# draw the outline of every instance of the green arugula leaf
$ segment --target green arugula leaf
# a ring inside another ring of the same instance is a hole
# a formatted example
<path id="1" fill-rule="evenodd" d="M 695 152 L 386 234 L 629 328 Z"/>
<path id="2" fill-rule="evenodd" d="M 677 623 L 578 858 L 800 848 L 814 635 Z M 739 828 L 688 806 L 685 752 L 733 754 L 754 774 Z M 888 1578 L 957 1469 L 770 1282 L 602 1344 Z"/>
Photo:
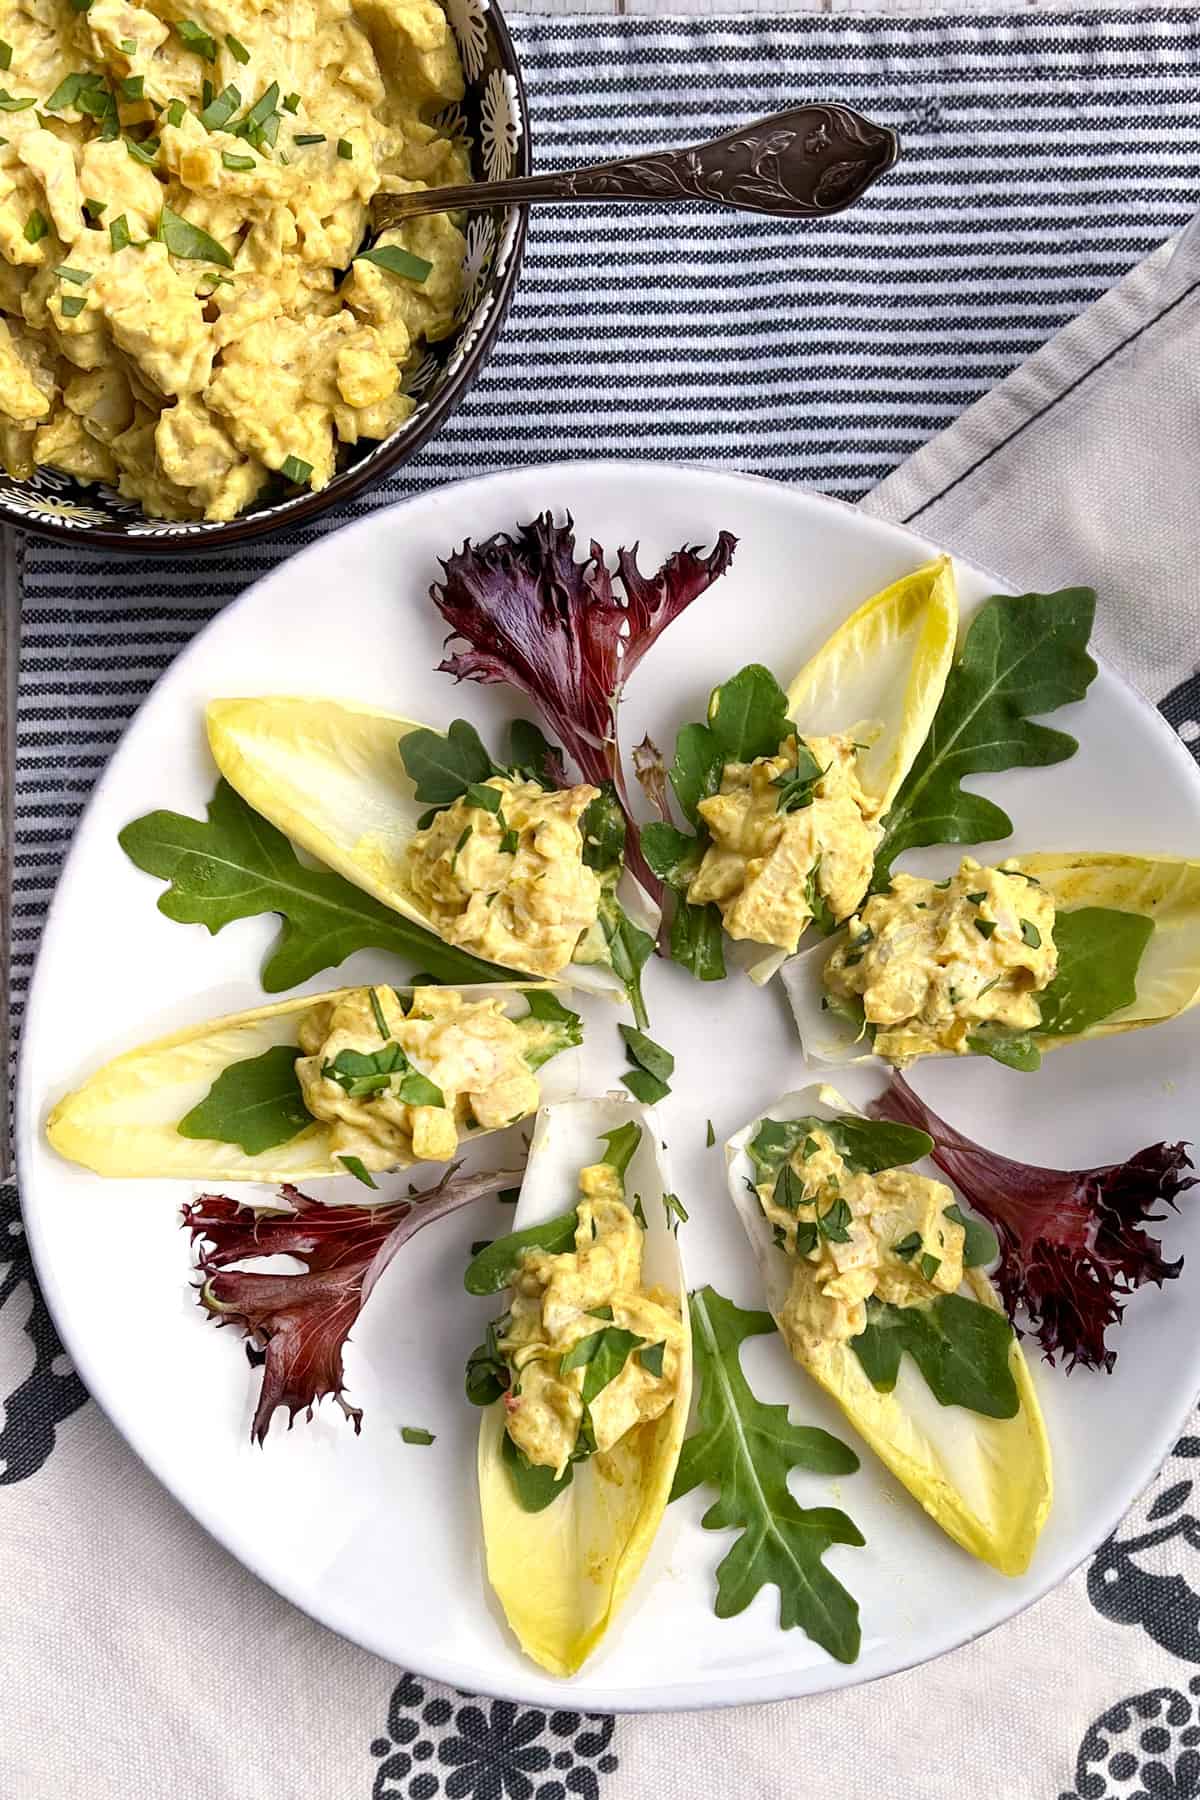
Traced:
<path id="1" fill-rule="evenodd" d="M 466 789 L 464 796 L 469 806 L 486 811 L 492 815 L 499 815 L 504 797 L 499 789 L 483 784 L 471 782 Z"/>
<path id="2" fill-rule="evenodd" d="M 508 1366 L 500 1352 L 498 1344 L 497 1321 L 488 1324 L 484 1343 L 476 1347 L 469 1356 L 465 1372 L 465 1390 L 468 1401 L 475 1406 L 488 1406 L 508 1392 L 510 1377 Z"/>
<path id="3" fill-rule="evenodd" d="M 686 889 L 699 867 L 705 846 L 700 839 L 669 824 L 654 822 L 643 827 L 640 834 L 643 852 L 653 873 L 673 888 Z"/>
<path id="4" fill-rule="evenodd" d="M 509 726 L 509 754 L 514 770 L 536 781 L 548 790 L 553 790 L 566 780 L 562 750 L 550 742 L 537 724 L 525 718 L 515 718 Z"/>
<path id="5" fill-rule="evenodd" d="M 912 1163 L 931 1154 L 933 1138 L 919 1129 L 886 1121 L 865 1119 L 847 1114 L 827 1120 L 812 1115 L 784 1122 L 765 1117 L 747 1149 L 760 1179 L 770 1179 L 808 1135 L 820 1130 L 828 1136 L 850 1172 L 871 1174 Z"/>
<path id="6" fill-rule="evenodd" d="M 1052 982 L 1036 996 L 1041 1012 L 1041 1023 L 1031 1031 L 1015 1032 L 986 1022 L 968 1036 L 968 1048 L 1025 1073 L 1039 1068 L 1041 1059 L 1036 1039 L 1041 1036 L 1075 1036 L 1133 1002 L 1136 997 L 1138 967 L 1155 926 L 1149 917 L 1108 908 L 1088 907 L 1059 913 L 1053 926 L 1059 966 Z"/>
<path id="7" fill-rule="evenodd" d="M 363 1185 L 373 1190 L 378 1190 L 378 1185 L 370 1174 L 361 1158 L 355 1155 L 341 1154 L 335 1159 L 342 1163 L 347 1172 Z"/>
<path id="8" fill-rule="evenodd" d="M 641 972 L 654 949 L 654 938 L 634 923 L 624 911 L 611 888 L 604 888 L 599 902 L 598 917 L 608 950 L 610 964 L 617 979 L 622 983 L 639 1027 L 648 1027 L 649 1019 L 641 986 Z"/>
<path id="9" fill-rule="evenodd" d="M 677 899 L 670 934 L 670 953 L 672 959 L 702 981 L 723 980 L 726 974 L 723 951 L 723 927 L 720 913 L 715 903 L 696 905 Z"/>
<path id="10" fill-rule="evenodd" d="M 823 935 L 828 936 L 838 929 L 839 922 L 836 918 L 818 883 L 821 861 L 819 856 L 806 877 L 806 900 L 814 925 Z"/>
<path id="11" fill-rule="evenodd" d="M 217 786 L 204 821 L 168 811 L 152 812 L 126 826 L 118 836 L 123 849 L 137 867 L 170 883 L 157 908 L 170 920 L 203 925 L 214 934 L 232 921 L 276 911 L 283 919 L 282 929 L 262 971 L 263 988 L 270 993 L 284 991 L 364 948 L 382 949 L 430 971 L 441 981 L 463 983 L 511 980 L 511 972 L 468 955 L 401 917 L 338 875 L 302 865 L 285 836 L 251 809 L 223 779 Z"/>
<path id="12" fill-rule="evenodd" d="M 579 1367 L 586 1369 L 581 1397 L 584 1405 L 589 1406 L 605 1387 L 621 1373 L 631 1353 L 647 1341 L 628 1330 L 614 1326 L 607 1327 L 576 1341 L 563 1356 L 560 1363 L 560 1373 L 565 1374 Z"/>
<path id="13" fill-rule="evenodd" d="M 630 1059 L 659 1082 L 669 1092 L 667 1085 L 676 1068 L 673 1054 L 658 1044 L 642 1031 L 623 1023 L 618 1027 L 626 1046 Z"/>
<path id="14" fill-rule="evenodd" d="M 474 727 L 462 719 L 452 722 L 445 735 L 423 727 L 408 733 L 399 742 L 400 755 L 419 801 L 439 807 L 450 804 L 462 796 L 472 784 L 484 784 L 489 778 L 507 773 L 493 762 Z"/>
<path id="15" fill-rule="evenodd" d="M 250 1156 L 290 1141 L 315 1122 L 305 1106 L 294 1064 L 301 1053 L 297 1046 L 281 1045 L 272 1047 L 260 1055 L 231 1064 L 219 1073 L 204 1099 L 181 1120 L 176 1129 L 186 1139 L 208 1139 L 237 1145 Z"/>
<path id="16" fill-rule="evenodd" d="M 334 1060 L 322 1065 L 322 1076 L 339 1084 L 350 1099 L 364 1098 L 390 1088 L 392 1074 L 406 1071 L 409 1067 L 408 1057 L 397 1043 L 389 1042 L 378 1052 L 364 1053 L 349 1049 L 341 1051 Z"/>
<path id="17" fill-rule="evenodd" d="M 999 1244 L 995 1233 L 987 1223 L 964 1213 L 956 1203 L 943 1209 L 945 1217 L 964 1228 L 963 1267 L 974 1267 L 987 1265 L 999 1256 Z M 898 1254 L 901 1248 L 898 1244 L 895 1248 Z"/>
<path id="18" fill-rule="evenodd" d="M 443 1109 L 446 1104 L 443 1090 L 429 1078 L 414 1069 L 401 1082 L 398 1095 L 404 1103 L 414 1106 L 429 1106 Z"/>
<path id="19" fill-rule="evenodd" d="M 776 755 L 781 741 L 788 735 L 787 697 L 771 672 L 762 665 L 751 664 L 713 691 L 708 707 L 708 727 L 721 749 L 723 762 L 750 762 L 760 757 Z"/>
<path id="20" fill-rule="evenodd" d="M 628 1070 L 620 1077 L 621 1081 L 638 1100 L 646 1105 L 654 1105 L 669 1095 L 671 1090 L 668 1084 L 644 1069 L 634 1067 Z"/>
<path id="21" fill-rule="evenodd" d="M 568 1008 L 549 990 L 531 989 L 525 992 L 529 1010 L 527 1015 L 515 1022 L 526 1039 L 522 1054 L 527 1066 L 534 1072 L 563 1050 L 580 1045 L 584 1039 L 580 1015 Z"/>
<path id="22" fill-rule="evenodd" d="M 991 597 L 976 613 L 949 677 L 929 733 L 886 816 L 873 871 L 872 892 L 888 886 L 893 860 L 907 849 L 930 844 L 975 843 L 1010 837 L 1013 823 L 999 805 L 960 786 L 964 775 L 1057 763 L 1075 754 L 1076 739 L 1031 721 L 1031 717 L 1083 699 L 1098 667 L 1087 653 L 1096 597 L 1091 589 L 1071 588 L 1048 594 Z"/>
<path id="23" fill-rule="evenodd" d="M 582 817 L 580 827 L 584 842 L 583 860 L 586 866 L 598 871 L 619 870 L 623 863 L 626 832 L 625 820 L 614 790 L 607 784 L 598 797 L 589 804 Z"/>
<path id="24" fill-rule="evenodd" d="M 716 1487 L 720 1495 L 701 1520 L 705 1529 L 741 1529 L 741 1535 L 719 1566 L 715 1614 L 724 1619 L 744 1611 L 765 1584 L 779 1588 L 781 1628 L 798 1626 L 840 1662 L 854 1662 L 861 1644 L 857 1603 L 820 1560 L 833 1543 L 861 1546 L 865 1539 L 846 1515 L 835 1508 L 803 1509 L 788 1489 L 788 1473 L 796 1467 L 828 1475 L 848 1475 L 860 1466 L 852 1450 L 821 1429 L 791 1425 L 786 1406 L 759 1403 L 742 1372 L 738 1351 L 745 1339 L 776 1329 L 768 1313 L 742 1311 L 707 1286 L 690 1296 L 696 1379 L 699 1387 L 699 1429 L 683 1446 L 672 1492 L 674 1500 L 704 1481 Z"/>
<path id="25" fill-rule="evenodd" d="M 654 1377 L 661 1379 L 663 1374 L 664 1357 L 666 1345 L 664 1341 L 653 1344 L 644 1345 L 639 1354 L 639 1360 L 643 1368 Z"/>
<path id="26" fill-rule="evenodd" d="M 911 1353 L 931 1391 L 942 1406 L 958 1405 L 984 1416 L 1001 1419 L 1014 1417 L 1019 1409 L 1019 1397 L 1008 1359 L 1014 1333 L 1007 1317 L 990 1306 L 954 1294 L 942 1296 L 929 1306 L 897 1307 L 872 1300 L 868 1303 L 868 1323 L 862 1335 L 849 1341 L 871 1382 L 879 1391 L 892 1392 L 904 1351 Z"/>
<path id="27" fill-rule="evenodd" d="M 578 1219 L 576 1209 L 554 1219 L 496 1240 L 472 1259 L 465 1272 L 464 1283 L 467 1292 L 477 1296 L 493 1294 L 509 1286 L 525 1251 L 535 1249 L 554 1254 L 574 1251 Z"/>
<path id="28" fill-rule="evenodd" d="M 608 1147 L 602 1161 L 612 1167 L 622 1179 L 632 1158 L 640 1144 L 643 1133 L 639 1125 L 632 1121 L 601 1136 Z"/>
<path id="29" fill-rule="evenodd" d="M 570 1483 L 573 1477 L 573 1467 L 569 1461 L 560 1479 L 556 1478 L 553 1469 L 544 1466 L 531 1464 L 505 1430 L 502 1442 L 502 1457 L 511 1475 L 519 1504 L 526 1512 L 535 1513 L 546 1509 Z"/>

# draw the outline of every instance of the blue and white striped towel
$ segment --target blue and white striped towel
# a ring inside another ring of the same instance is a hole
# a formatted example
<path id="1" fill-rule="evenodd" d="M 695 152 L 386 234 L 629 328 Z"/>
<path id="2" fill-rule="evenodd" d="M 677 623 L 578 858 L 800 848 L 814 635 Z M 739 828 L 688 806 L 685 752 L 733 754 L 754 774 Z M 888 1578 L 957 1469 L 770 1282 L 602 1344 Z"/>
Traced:
<path id="1" fill-rule="evenodd" d="M 810 229 L 698 211 L 596 208 L 535 214 L 519 297 L 488 371 L 443 434 L 386 486 L 328 523 L 469 473 L 568 456 L 625 453 L 729 464 L 857 499 L 892 474 L 868 505 L 921 526 L 995 565 L 1013 569 L 975 517 L 1022 488 L 1021 432 L 1118 342 L 1145 297 L 1143 274 L 1026 368 L 910 464 L 906 460 L 1187 221 L 1200 191 L 1200 11 L 976 12 L 969 18 L 834 16 L 673 21 L 517 21 L 538 161 L 545 167 L 706 136 L 804 97 L 846 98 L 903 133 L 901 167 L 850 214 Z M 1166 1481 L 1082 1575 L 992 1638 L 879 1687 L 758 1713 L 607 1720 L 472 1701 L 397 1672 L 325 1634 L 259 1585 L 187 1520 L 133 1459 L 64 1365 L 20 1250 L 16 1194 L 0 1189 L 0 1226 L 12 1258 L 0 1289 L 0 1485 L 4 1485 L 0 1652 L 7 1672 L 0 1791 L 29 1800 L 155 1800 L 178 1792 L 203 1800 L 471 1800 L 675 1800 L 748 1794 L 841 1800 L 1096 1800 L 1200 1793 L 1200 1585 L 1185 1559 L 1199 1538 L 1188 1471 L 1200 1438 L 1184 1438 Z M 221 555 L 149 562 L 29 545 L 19 706 L 13 1008 L 17 1019 L 57 864 L 95 776 L 148 685 L 215 609 L 313 533 Z M 1200 738 L 1200 684 L 1165 638 L 1147 679 L 1185 737 Z"/>

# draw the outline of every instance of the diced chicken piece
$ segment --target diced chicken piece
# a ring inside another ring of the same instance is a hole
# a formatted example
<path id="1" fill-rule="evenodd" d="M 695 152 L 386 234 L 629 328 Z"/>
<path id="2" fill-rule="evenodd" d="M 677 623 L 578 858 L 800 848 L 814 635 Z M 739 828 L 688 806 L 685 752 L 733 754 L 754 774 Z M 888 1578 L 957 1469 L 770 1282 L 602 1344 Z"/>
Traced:
<path id="1" fill-rule="evenodd" d="M 435 99 L 446 102 L 460 100 L 464 92 L 461 68 L 450 27 L 442 7 L 433 0 L 359 0 L 357 10 L 366 25 L 378 61 L 386 77 L 423 103 Z"/>
<path id="2" fill-rule="evenodd" d="M 432 342 L 446 336 L 453 328 L 461 290 L 460 270 L 466 245 L 462 235 L 446 215 L 430 215 L 379 235 L 379 246 L 397 245 L 434 265 L 422 284 L 393 274 L 372 263 L 356 260 L 342 288 L 343 299 L 361 318 L 379 329 L 389 350 L 398 362 L 404 358 L 403 340 L 423 334 Z M 403 334 L 394 333 L 396 324 L 403 325 Z"/>
<path id="3" fill-rule="evenodd" d="M 207 519 L 222 520 L 234 517 L 256 496 L 268 477 L 261 463 L 245 458 L 217 420 L 200 400 L 188 399 L 162 411 L 154 438 L 161 471 L 176 485 L 188 491 L 190 501 L 201 509 Z"/>
<path id="4" fill-rule="evenodd" d="M 334 446 L 331 409 L 337 397 L 332 377 L 338 340 L 356 329 L 352 316 L 344 312 L 312 329 L 309 325 L 285 318 L 258 323 L 224 349 L 209 390 L 209 404 L 222 416 L 236 445 L 271 468 L 280 469 L 289 455 L 311 464 L 313 487 L 323 486 L 333 474 Z"/>
<path id="5" fill-rule="evenodd" d="M 37 463 L 58 468 L 84 482 L 115 482 L 118 474 L 117 465 L 111 451 L 85 431 L 82 421 L 65 407 L 55 413 L 47 424 L 38 429 L 33 452 Z"/>
<path id="6" fill-rule="evenodd" d="M 130 428 L 134 418 L 134 401 L 128 380 L 121 368 L 110 362 L 102 368 L 76 375 L 67 381 L 63 396 L 65 405 L 80 418 L 90 435 L 107 445 Z"/>
<path id="7" fill-rule="evenodd" d="M 112 442 L 111 449 L 120 470 L 118 489 L 122 496 L 138 501 L 152 516 L 169 519 L 188 519 L 198 517 L 198 509 L 190 503 L 187 494 L 159 472 L 156 466 L 155 437 L 158 420 L 157 413 L 140 405 L 136 410 L 133 424 Z"/>
<path id="8" fill-rule="evenodd" d="M 162 207 L 163 189 L 151 170 L 131 157 L 121 139 L 106 141 L 96 138 L 83 148 L 79 184 L 83 198 L 94 197 L 105 202 L 104 238 L 112 221 L 124 214 L 132 238 L 139 241 L 153 235 Z"/>
<path id="9" fill-rule="evenodd" d="M 385 400 L 395 392 L 400 372 L 378 333 L 368 326 L 358 330 L 337 349 L 335 362 L 337 390 L 347 405 L 354 408 L 364 408 Z"/>
<path id="10" fill-rule="evenodd" d="M 415 401 L 410 395 L 397 391 L 386 399 L 358 409 L 347 406 L 335 406 L 333 410 L 334 427 L 340 440 L 353 445 L 361 439 L 378 440 L 388 436 L 410 417 L 415 408 Z"/>
<path id="11" fill-rule="evenodd" d="M 82 203 L 73 148 L 48 129 L 37 129 L 24 134 L 17 146 L 18 159 L 37 177 L 44 194 L 47 212 L 57 234 L 64 244 L 72 245 L 84 229 Z"/>
<path id="12" fill-rule="evenodd" d="M 87 28 L 94 43 L 96 60 L 102 62 L 128 58 L 130 62 L 149 60 L 156 49 L 166 41 L 170 27 L 153 13 L 126 0 L 92 0 L 85 15 Z M 136 44 L 136 52 L 125 52 L 121 46 L 130 40 Z"/>
<path id="13" fill-rule="evenodd" d="M 19 343 L 6 322 L 0 319 L 0 411 L 8 422 L 20 425 L 44 418 L 50 413 L 54 386 L 52 377 L 47 385 L 39 381 L 20 352 Z"/>
<path id="14" fill-rule="evenodd" d="M 143 249 L 125 248 L 94 276 L 89 288 L 90 301 L 100 308 L 119 347 L 132 359 L 146 379 L 164 396 L 198 393 L 208 384 L 212 370 L 214 347 L 211 331 L 203 316 L 203 308 L 188 281 L 172 267 L 165 245 L 153 241 Z"/>

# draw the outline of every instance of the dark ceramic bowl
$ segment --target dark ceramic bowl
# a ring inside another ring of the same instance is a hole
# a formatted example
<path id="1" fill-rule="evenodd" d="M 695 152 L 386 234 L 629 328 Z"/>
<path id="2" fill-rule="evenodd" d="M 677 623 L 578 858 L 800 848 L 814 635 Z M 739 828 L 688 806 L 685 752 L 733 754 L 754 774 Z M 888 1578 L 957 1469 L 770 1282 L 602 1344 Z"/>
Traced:
<path id="1" fill-rule="evenodd" d="M 420 449 L 459 403 L 486 362 L 510 303 L 523 253 L 526 225 L 524 208 L 511 207 L 470 214 L 465 227 L 464 292 L 455 332 L 427 350 L 403 382 L 418 404 L 402 426 L 383 441 L 340 447 L 338 474 L 319 492 L 289 490 L 281 481 L 272 482 L 249 510 L 228 522 L 170 522 L 146 518 L 138 505 L 104 484 L 84 484 L 46 467 L 28 482 L 13 480 L 0 471 L 0 523 L 41 537 L 137 553 L 207 550 L 305 523 L 374 484 Z M 443 0 L 463 64 L 466 89 L 463 102 L 436 115 L 436 123 L 469 139 L 473 176 L 482 181 L 530 173 L 530 144 L 524 87 L 512 41 L 495 0 Z"/>

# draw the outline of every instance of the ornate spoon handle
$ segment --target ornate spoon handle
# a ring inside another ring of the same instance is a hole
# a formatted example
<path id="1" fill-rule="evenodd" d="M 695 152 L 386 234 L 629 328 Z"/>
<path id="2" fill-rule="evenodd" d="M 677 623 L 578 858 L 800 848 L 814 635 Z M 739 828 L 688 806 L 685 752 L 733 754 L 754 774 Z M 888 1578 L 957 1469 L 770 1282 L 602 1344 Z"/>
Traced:
<path id="1" fill-rule="evenodd" d="M 604 163 L 586 169 L 379 197 L 373 205 L 375 227 L 380 230 L 422 214 L 452 210 L 474 210 L 504 203 L 634 200 L 667 202 L 701 200 L 734 209 L 801 218 L 830 215 L 851 206 L 875 180 L 893 166 L 900 150 L 897 135 L 838 102 L 800 106 L 756 122 L 707 143 L 683 149 Z"/>

